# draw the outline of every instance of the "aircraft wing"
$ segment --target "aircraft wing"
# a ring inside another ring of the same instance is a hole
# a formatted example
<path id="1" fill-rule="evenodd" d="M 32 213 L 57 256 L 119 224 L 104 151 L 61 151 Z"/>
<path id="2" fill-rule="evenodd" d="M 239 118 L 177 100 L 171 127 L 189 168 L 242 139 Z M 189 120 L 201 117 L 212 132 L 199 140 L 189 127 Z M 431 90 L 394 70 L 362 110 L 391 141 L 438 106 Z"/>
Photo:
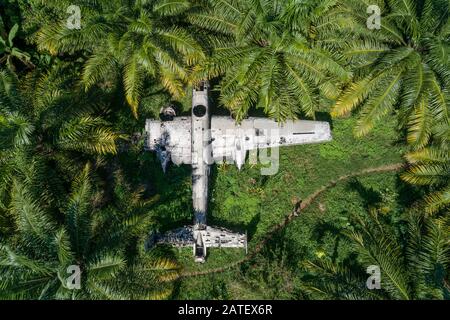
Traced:
<path id="1" fill-rule="evenodd" d="M 323 122 L 303 120 L 288 121 L 282 124 L 270 119 L 262 118 L 250 118 L 243 120 L 241 124 L 237 126 L 233 119 L 225 117 L 212 117 L 211 125 L 212 149 L 214 159 L 226 158 L 230 158 L 239 163 L 245 160 L 247 151 L 252 150 L 296 145 L 318 143 L 332 140 L 330 126 L 328 122 Z"/>
<path id="2" fill-rule="evenodd" d="M 170 243 L 178 247 L 191 246 L 194 244 L 199 232 L 201 235 L 201 240 L 204 246 L 209 248 L 214 247 L 218 248 L 222 247 L 229 248 L 247 248 L 247 235 L 242 233 L 235 233 L 224 228 L 216 228 L 209 226 L 202 230 L 194 231 L 192 226 L 186 226 L 170 231 L 163 234 L 153 233 L 149 238 L 146 244 L 147 247 L 151 247 L 158 243 Z"/>
<path id="3" fill-rule="evenodd" d="M 211 150 L 212 158 L 207 161 L 224 162 L 234 162 L 240 167 L 245 161 L 248 151 L 253 150 L 324 142 L 332 140 L 329 123 L 323 122 L 302 120 L 288 121 L 282 124 L 266 118 L 249 118 L 244 120 L 238 125 L 232 118 L 226 117 L 211 117 L 211 130 L 210 141 L 204 141 L 205 145 L 210 144 L 212 148 L 204 150 Z M 191 117 L 180 117 L 170 121 L 147 120 L 146 126 L 147 136 L 146 146 L 147 150 L 156 151 L 164 169 L 170 160 L 176 165 L 192 163 L 191 140 L 192 142 Z"/>

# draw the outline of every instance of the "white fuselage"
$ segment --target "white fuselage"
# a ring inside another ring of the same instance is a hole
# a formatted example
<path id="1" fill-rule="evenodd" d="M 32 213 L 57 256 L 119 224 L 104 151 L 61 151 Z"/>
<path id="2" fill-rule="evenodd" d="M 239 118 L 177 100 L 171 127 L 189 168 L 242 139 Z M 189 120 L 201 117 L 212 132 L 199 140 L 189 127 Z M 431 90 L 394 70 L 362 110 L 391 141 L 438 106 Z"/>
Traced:
<path id="1" fill-rule="evenodd" d="M 198 88 L 193 91 L 192 106 L 192 124 L 191 131 L 192 137 L 191 141 L 192 165 L 192 187 L 193 207 L 195 216 L 194 219 L 194 229 L 202 229 L 206 227 L 206 219 L 208 199 L 208 180 L 210 167 L 208 159 L 211 154 L 210 133 L 210 119 L 208 95 L 208 89 L 206 84 Z"/>

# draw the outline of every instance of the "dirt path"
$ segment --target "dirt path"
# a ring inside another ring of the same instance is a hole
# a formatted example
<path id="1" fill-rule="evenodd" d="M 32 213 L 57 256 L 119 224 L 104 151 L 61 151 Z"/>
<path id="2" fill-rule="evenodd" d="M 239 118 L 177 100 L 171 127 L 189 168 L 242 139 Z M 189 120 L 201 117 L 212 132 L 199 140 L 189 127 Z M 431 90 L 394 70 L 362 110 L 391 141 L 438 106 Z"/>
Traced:
<path id="1" fill-rule="evenodd" d="M 334 180 L 329 181 L 326 185 L 324 185 L 299 203 L 295 204 L 293 212 L 288 215 L 282 222 L 276 225 L 268 231 L 265 237 L 257 244 L 255 248 L 242 259 L 223 267 L 211 269 L 203 271 L 198 271 L 182 273 L 180 277 L 182 278 L 206 275 L 215 273 L 219 273 L 235 267 L 245 262 L 250 260 L 263 249 L 266 244 L 274 235 L 285 227 L 297 217 L 302 211 L 310 206 L 321 194 L 337 185 L 338 183 L 352 178 L 369 174 L 397 171 L 403 167 L 403 163 L 393 164 L 365 169 L 356 173 L 341 176 Z"/>

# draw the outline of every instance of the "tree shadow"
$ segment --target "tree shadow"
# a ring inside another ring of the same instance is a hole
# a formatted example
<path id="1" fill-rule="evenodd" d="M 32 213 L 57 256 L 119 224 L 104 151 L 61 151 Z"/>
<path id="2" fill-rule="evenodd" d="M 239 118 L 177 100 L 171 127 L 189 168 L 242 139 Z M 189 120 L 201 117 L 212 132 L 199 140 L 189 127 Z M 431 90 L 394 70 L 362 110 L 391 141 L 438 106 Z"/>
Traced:
<path id="1" fill-rule="evenodd" d="M 412 185 L 405 182 L 397 175 L 396 184 L 396 188 L 398 195 L 397 201 L 401 207 L 410 208 L 416 203 L 423 200 L 423 199 L 426 194 L 424 188 Z"/>
<path id="2" fill-rule="evenodd" d="M 383 199 L 380 193 L 372 188 L 369 188 L 365 186 L 361 183 L 359 179 L 355 178 L 354 178 L 347 184 L 347 188 L 354 191 L 358 192 L 359 196 L 363 199 L 365 209 L 375 206 L 375 205 L 380 203 Z"/>
<path id="3" fill-rule="evenodd" d="M 321 121 L 328 122 L 330 125 L 330 129 L 333 130 L 333 120 L 329 112 L 315 112 L 315 118 L 317 121 Z"/>
<path id="4" fill-rule="evenodd" d="M 179 117 L 187 117 L 191 116 L 191 112 L 190 107 L 188 110 L 184 110 L 183 105 L 181 102 L 177 101 L 170 101 L 170 105 L 172 105 L 176 113 L 176 116 Z"/>
<path id="5" fill-rule="evenodd" d="M 258 224 L 260 223 L 261 218 L 261 214 L 259 211 L 251 220 L 250 222 L 246 224 L 238 223 L 234 223 L 227 220 L 219 219 L 215 217 L 211 217 L 209 225 L 216 227 L 222 227 L 234 232 L 247 233 L 247 241 L 250 242 L 256 232 Z"/>
<path id="6" fill-rule="evenodd" d="M 182 281 L 181 279 L 177 279 L 174 283 L 173 285 L 173 289 L 170 298 L 169 296 L 169 300 L 177 300 L 181 295 L 182 285 Z"/>
<path id="7" fill-rule="evenodd" d="M 260 186 L 261 187 L 265 187 L 269 180 L 270 180 L 270 176 L 266 175 L 259 175 L 258 181 Z"/>
<path id="8" fill-rule="evenodd" d="M 156 220 L 159 228 L 164 229 L 173 227 L 191 220 L 192 216 L 192 204 L 190 190 L 187 186 L 190 181 L 191 171 L 189 166 L 176 166 L 171 164 L 165 174 L 155 153 L 143 151 L 119 154 L 116 158 L 114 167 L 110 169 L 112 176 L 116 171 L 121 171 L 123 180 L 125 184 L 129 185 L 131 190 L 136 190 L 143 189 L 143 200 L 147 200 L 156 199 L 152 210 L 157 210 L 159 214 Z M 116 188 L 122 188 L 122 186 L 113 186 L 114 181 L 107 183 Z M 110 192 L 115 192 L 115 190 L 110 190 Z"/>
<path id="9" fill-rule="evenodd" d="M 337 249 L 338 251 L 338 242 L 342 236 L 342 228 L 338 227 L 337 225 L 327 221 L 325 221 L 317 223 L 312 232 L 312 238 L 317 239 L 318 242 L 321 242 L 323 240 L 327 233 L 331 233 L 337 236 L 337 240 L 334 247 L 333 256 L 334 257 L 336 258 L 338 254 Z M 343 211 L 338 215 L 343 216 L 349 215 L 347 211 Z"/>
<path id="10" fill-rule="evenodd" d="M 211 115 L 218 116 L 227 116 L 231 117 L 230 111 L 226 108 L 220 104 L 220 94 L 219 90 L 216 90 L 215 87 L 218 83 L 218 79 L 215 79 L 210 81 L 210 107 Z"/>

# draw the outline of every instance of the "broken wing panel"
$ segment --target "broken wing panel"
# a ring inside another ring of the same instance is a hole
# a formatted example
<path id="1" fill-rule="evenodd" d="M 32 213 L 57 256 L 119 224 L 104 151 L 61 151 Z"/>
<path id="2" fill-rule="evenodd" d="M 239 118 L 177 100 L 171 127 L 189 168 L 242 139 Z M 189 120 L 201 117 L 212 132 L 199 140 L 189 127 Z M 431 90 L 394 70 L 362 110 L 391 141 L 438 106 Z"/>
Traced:
<path id="1" fill-rule="evenodd" d="M 225 117 L 213 117 L 211 123 L 212 135 L 212 145 L 213 155 L 215 159 L 219 159 L 227 157 L 231 157 L 236 160 L 236 155 L 243 154 L 249 150 L 276 147 L 318 143 L 332 140 L 330 127 L 329 123 L 325 122 L 302 120 L 288 121 L 282 124 L 272 120 L 263 118 L 250 118 L 243 120 L 241 124 L 237 125 L 233 119 Z"/>
<path id="2" fill-rule="evenodd" d="M 181 118 L 176 118 L 172 121 L 165 122 L 154 120 L 147 120 L 146 125 L 147 139 L 146 144 L 146 148 L 151 151 L 157 151 L 162 152 L 171 158 L 172 162 L 177 165 L 186 164 L 191 164 L 191 119 L 188 117 L 179 117 Z"/>

